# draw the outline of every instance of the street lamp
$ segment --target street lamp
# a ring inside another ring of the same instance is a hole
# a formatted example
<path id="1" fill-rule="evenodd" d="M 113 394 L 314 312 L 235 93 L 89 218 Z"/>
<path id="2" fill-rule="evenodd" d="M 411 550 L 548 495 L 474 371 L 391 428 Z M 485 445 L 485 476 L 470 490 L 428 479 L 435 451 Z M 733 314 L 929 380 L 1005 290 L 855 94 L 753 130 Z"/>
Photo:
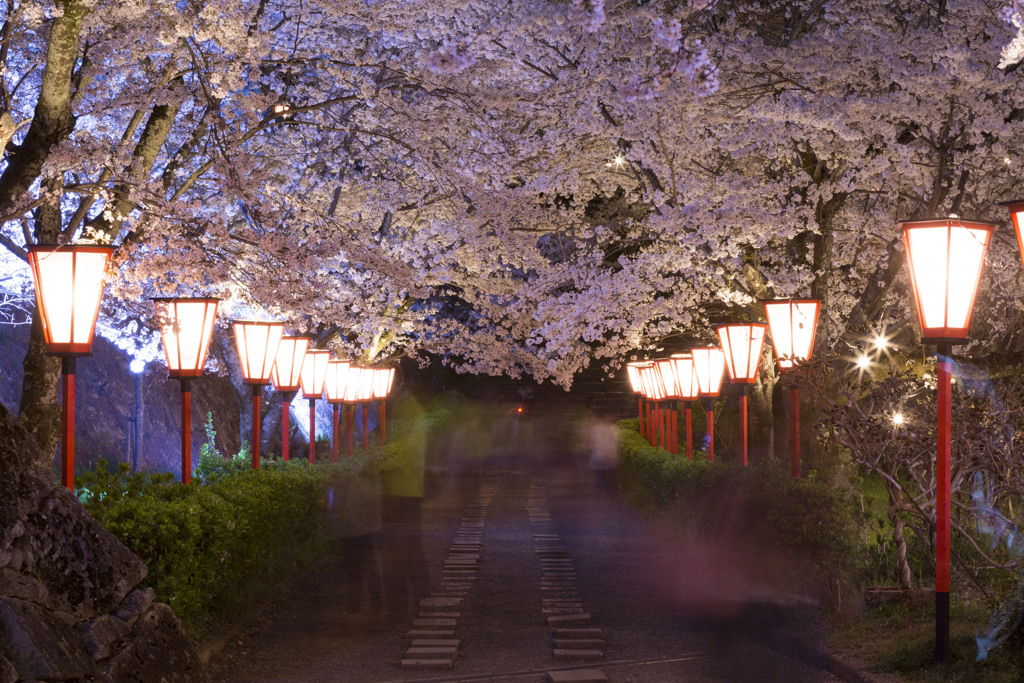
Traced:
<path id="1" fill-rule="evenodd" d="M 316 426 L 315 402 L 323 394 L 330 356 L 330 352 L 325 350 L 306 351 L 300 373 L 300 384 L 303 394 L 303 398 L 309 401 L 309 461 L 311 465 L 315 463 Z"/>
<path id="2" fill-rule="evenodd" d="M 956 218 L 906 221 L 900 222 L 921 330 L 922 342 L 936 344 L 937 380 L 936 542 L 936 660 L 941 663 L 947 662 L 949 637 L 949 609 L 951 500 L 950 457 L 952 345 L 967 342 L 970 319 L 988 245 L 997 225 L 987 222 L 965 221 Z M 1017 216 L 1011 205 L 1016 227 Z"/>
<path id="3" fill-rule="evenodd" d="M 273 384 L 276 390 L 283 393 L 282 414 L 282 460 L 289 461 L 290 404 L 294 395 L 299 389 L 301 385 L 301 369 L 304 362 L 310 339 L 305 337 L 293 336 L 284 336 L 279 344 L 271 374 Z"/>
<path id="4" fill-rule="evenodd" d="M 660 436 L 663 446 L 664 436 L 660 423 L 660 411 L 657 403 L 665 398 L 664 389 L 655 365 L 653 362 L 640 369 L 642 380 L 644 384 L 646 398 L 653 404 L 648 411 L 649 442 L 652 446 L 656 446 Z"/>
<path id="5" fill-rule="evenodd" d="M 369 448 L 368 419 L 367 403 L 374 399 L 374 369 L 362 367 L 352 369 L 357 371 L 347 379 L 347 384 L 351 383 L 354 391 L 352 401 L 364 404 L 361 408 L 364 437 L 364 448 Z M 351 422 L 354 421 L 354 414 L 355 406 L 353 406 Z"/>
<path id="6" fill-rule="evenodd" d="M 76 358 L 90 354 L 108 264 L 114 247 L 95 245 L 33 245 L 28 247 L 28 258 L 35 288 L 37 308 L 42 326 L 47 353 L 61 357 L 62 386 L 61 392 L 62 410 L 61 484 L 67 488 L 74 490 L 74 420 L 75 412 L 74 395 Z"/>
<path id="7" fill-rule="evenodd" d="M 720 394 L 725 368 L 725 355 L 720 347 L 697 347 L 690 350 L 692 357 L 700 395 L 706 398 L 705 406 L 707 417 L 707 456 L 709 461 L 714 461 L 714 421 L 713 398 Z"/>
<path id="8" fill-rule="evenodd" d="M 672 400 L 679 400 L 681 396 L 677 378 L 675 372 L 675 363 L 672 358 L 655 360 L 655 362 L 667 399 L 670 399 L 669 407 L 665 412 L 665 417 L 668 422 L 667 436 L 669 453 L 676 454 L 678 450 L 678 417 L 675 404 Z"/>
<path id="9" fill-rule="evenodd" d="M 686 431 L 687 457 L 692 460 L 692 423 L 691 419 L 692 407 L 692 401 L 698 397 L 699 391 L 692 354 L 676 354 L 671 357 L 675 365 L 675 374 L 680 397 L 684 403 Z"/>
<path id="10" fill-rule="evenodd" d="M 233 329 L 245 383 L 252 386 L 253 435 L 252 452 L 252 469 L 259 469 L 261 430 L 261 399 L 263 386 L 270 383 L 271 373 L 284 330 L 284 322 L 233 320 Z"/>
<path id="11" fill-rule="evenodd" d="M 325 388 L 328 402 L 332 405 L 332 414 L 333 436 L 332 444 L 333 454 L 333 461 L 337 462 L 338 458 L 339 430 L 339 414 L 340 406 L 344 401 L 345 389 L 350 378 L 351 364 L 346 360 L 331 360 L 328 364 L 325 382 Z"/>
<path id="12" fill-rule="evenodd" d="M 374 371 L 373 396 L 379 400 L 379 418 L 380 442 L 381 447 L 385 445 L 386 429 L 386 399 L 390 392 L 396 372 L 394 368 L 379 368 Z"/>
<path id="13" fill-rule="evenodd" d="M 181 481 L 185 484 L 191 483 L 191 380 L 202 374 L 215 323 L 219 298 L 164 298 L 152 298 L 156 312 L 156 321 L 160 328 L 170 377 L 179 379 L 181 394 Z"/>
<path id="14" fill-rule="evenodd" d="M 641 436 L 646 436 L 645 432 L 644 417 L 644 407 L 643 384 L 640 375 L 640 368 L 646 365 L 648 361 L 635 361 L 626 364 L 627 375 L 632 391 L 638 395 L 638 418 L 639 432 Z"/>
<path id="15" fill-rule="evenodd" d="M 748 465 L 748 442 L 747 407 L 749 386 L 756 382 L 760 359 L 767 328 L 766 324 L 754 323 L 730 323 L 716 326 L 716 331 L 720 340 L 730 381 L 742 385 L 743 392 L 741 397 L 740 412 L 741 459 L 744 466 Z"/>
<path id="16" fill-rule="evenodd" d="M 776 299 L 763 301 L 780 373 L 789 372 L 799 362 L 808 360 L 811 356 L 820 308 L 820 299 Z M 789 408 L 789 436 L 791 475 L 798 479 L 800 475 L 799 409 L 799 390 L 795 378 L 789 388 L 790 393 Z"/>

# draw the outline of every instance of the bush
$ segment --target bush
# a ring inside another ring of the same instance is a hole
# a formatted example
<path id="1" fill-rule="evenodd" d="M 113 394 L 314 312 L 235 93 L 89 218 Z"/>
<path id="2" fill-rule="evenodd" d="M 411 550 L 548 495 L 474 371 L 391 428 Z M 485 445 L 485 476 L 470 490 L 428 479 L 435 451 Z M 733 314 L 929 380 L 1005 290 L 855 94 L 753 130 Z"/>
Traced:
<path id="1" fill-rule="evenodd" d="M 768 460 L 747 468 L 731 464 L 707 461 L 702 453 L 695 452 L 693 461 L 651 445 L 634 429 L 636 420 L 624 420 L 619 423 L 622 484 L 625 495 L 631 503 L 649 512 L 673 511 L 689 534 L 706 537 L 719 533 L 724 525 L 752 544 L 808 559 L 818 586 L 832 590 L 837 579 L 846 582 L 854 577 L 857 568 L 853 560 L 856 534 L 852 507 L 841 492 L 813 479 L 793 479 L 780 461 Z"/>
<path id="2" fill-rule="evenodd" d="M 228 614 L 271 581 L 316 558 L 325 551 L 325 493 L 329 479 L 354 476 L 366 470 L 377 470 L 385 460 L 399 457 L 415 446 L 411 442 L 442 427 L 450 412 L 439 410 L 421 415 L 410 424 L 395 424 L 394 436 L 384 445 L 358 450 L 353 457 L 311 467 L 302 459 L 288 462 L 261 459 L 260 469 L 252 471 L 248 449 L 226 460 L 212 447 L 213 431 L 208 429 L 209 448 L 203 447 L 193 484 L 179 485 L 170 473 L 134 473 L 126 463 L 112 470 L 106 461 L 78 478 L 76 491 L 90 513 L 146 563 L 149 570 L 144 585 L 153 587 L 160 601 L 168 602 L 193 633 L 213 618 Z"/>

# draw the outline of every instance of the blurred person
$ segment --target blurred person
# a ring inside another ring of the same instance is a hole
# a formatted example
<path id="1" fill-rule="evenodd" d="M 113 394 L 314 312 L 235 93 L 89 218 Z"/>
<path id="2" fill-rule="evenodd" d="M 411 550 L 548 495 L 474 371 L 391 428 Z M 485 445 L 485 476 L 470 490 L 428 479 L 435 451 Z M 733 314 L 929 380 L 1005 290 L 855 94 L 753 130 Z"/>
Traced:
<path id="1" fill-rule="evenodd" d="M 619 457 L 619 432 L 612 414 L 605 413 L 600 415 L 591 422 L 588 428 L 589 457 L 588 464 L 589 469 L 593 472 L 598 486 L 605 492 L 609 494 L 615 493 L 616 469 Z"/>
<path id="2" fill-rule="evenodd" d="M 341 577 L 345 592 L 345 608 L 347 616 L 354 618 L 362 613 L 364 605 L 369 608 L 366 617 L 367 625 L 379 625 L 383 612 L 383 578 L 380 553 L 380 534 L 382 527 L 381 488 L 380 474 L 375 471 L 364 471 L 354 475 L 333 477 L 329 490 L 329 506 L 333 513 L 333 532 L 340 542 L 341 566 Z"/>
<path id="3" fill-rule="evenodd" d="M 415 399 L 409 398 L 398 405 L 395 411 L 395 419 L 408 425 L 408 441 L 411 447 L 392 450 L 380 465 L 382 488 L 382 552 L 384 563 L 384 579 L 389 620 L 394 624 L 408 619 L 417 599 L 427 594 L 429 587 L 426 562 L 422 546 L 422 505 L 424 494 L 426 439 L 425 426 L 418 419 L 424 411 Z"/>

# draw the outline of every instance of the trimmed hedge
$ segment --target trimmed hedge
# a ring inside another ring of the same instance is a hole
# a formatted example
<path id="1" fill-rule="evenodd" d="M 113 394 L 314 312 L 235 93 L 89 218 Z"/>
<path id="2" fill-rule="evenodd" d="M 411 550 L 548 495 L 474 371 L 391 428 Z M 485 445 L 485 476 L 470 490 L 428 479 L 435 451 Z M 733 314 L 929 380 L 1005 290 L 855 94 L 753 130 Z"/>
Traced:
<path id="1" fill-rule="evenodd" d="M 806 558 L 819 586 L 831 590 L 836 580 L 847 582 L 857 571 L 855 550 L 858 544 L 852 505 L 844 493 L 812 479 L 794 479 L 779 461 L 770 458 L 750 467 L 705 460 L 704 453 L 696 453 L 693 461 L 649 444 L 638 432 L 635 419 L 620 421 L 620 460 L 623 491 L 630 503 L 647 512 L 664 512 L 670 509 L 688 532 L 705 538 L 724 530 L 734 533 L 751 544 Z"/>
<path id="2" fill-rule="evenodd" d="M 252 593 L 325 552 L 325 491 L 333 478 L 355 476 L 368 469 L 374 471 L 386 460 L 399 458 L 417 446 L 410 441 L 423 438 L 443 425 L 450 412 L 440 409 L 414 419 L 415 424 L 397 425 L 388 444 L 357 451 L 353 457 L 311 467 L 301 459 L 286 462 L 263 459 L 259 470 L 249 469 L 247 456 L 226 459 L 204 458 L 191 485 L 180 485 L 171 474 L 133 473 L 125 463 L 112 472 L 105 461 L 79 478 L 77 493 L 94 517 L 145 561 L 150 571 L 143 585 L 155 588 L 158 599 L 168 603 L 193 631 L 213 617 L 227 613 Z"/>

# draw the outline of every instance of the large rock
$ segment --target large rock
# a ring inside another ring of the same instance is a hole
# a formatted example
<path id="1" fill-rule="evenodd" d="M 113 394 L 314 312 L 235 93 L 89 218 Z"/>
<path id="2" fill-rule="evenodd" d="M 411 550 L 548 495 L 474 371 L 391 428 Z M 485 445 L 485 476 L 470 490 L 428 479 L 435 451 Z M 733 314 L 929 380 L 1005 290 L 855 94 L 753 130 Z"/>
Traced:
<path id="1" fill-rule="evenodd" d="M 74 631 L 65 623 L 37 604 L 14 598 L 0 597 L 0 656 L 6 657 L 15 668 L 19 680 L 26 679 L 59 680 L 77 679 L 93 673 L 95 668 L 91 659 L 80 645 Z"/>
<path id="2" fill-rule="evenodd" d="M 71 492 L 46 481 L 27 468 L 26 464 L 35 460 L 32 453 L 38 450 L 32 438 L 6 409 L 0 406 L 0 481 L 4 481 L 4 496 L 0 497 L 0 568 L 6 567 L 41 583 L 47 591 L 46 604 L 54 609 L 70 613 L 80 618 L 89 618 L 110 611 L 146 576 L 145 564 L 90 515 Z"/>
<path id="3" fill-rule="evenodd" d="M 207 680 L 200 660 L 191 645 L 179 621 L 169 606 L 162 603 L 153 603 L 136 621 L 129 638 L 129 645 L 109 660 L 104 671 L 104 680 L 112 682 L 131 681 L 191 682 Z"/>
<path id="4" fill-rule="evenodd" d="M 0 404 L 0 612 L 0 683 L 27 680 L 64 681 L 96 680 L 97 676 L 107 681 L 206 681 L 201 664 L 178 619 L 166 604 L 155 603 L 152 588 L 132 590 L 146 576 L 146 565 L 115 537 L 101 527 L 72 494 L 31 469 L 29 463 L 36 461 L 37 446 L 15 418 Z"/>

